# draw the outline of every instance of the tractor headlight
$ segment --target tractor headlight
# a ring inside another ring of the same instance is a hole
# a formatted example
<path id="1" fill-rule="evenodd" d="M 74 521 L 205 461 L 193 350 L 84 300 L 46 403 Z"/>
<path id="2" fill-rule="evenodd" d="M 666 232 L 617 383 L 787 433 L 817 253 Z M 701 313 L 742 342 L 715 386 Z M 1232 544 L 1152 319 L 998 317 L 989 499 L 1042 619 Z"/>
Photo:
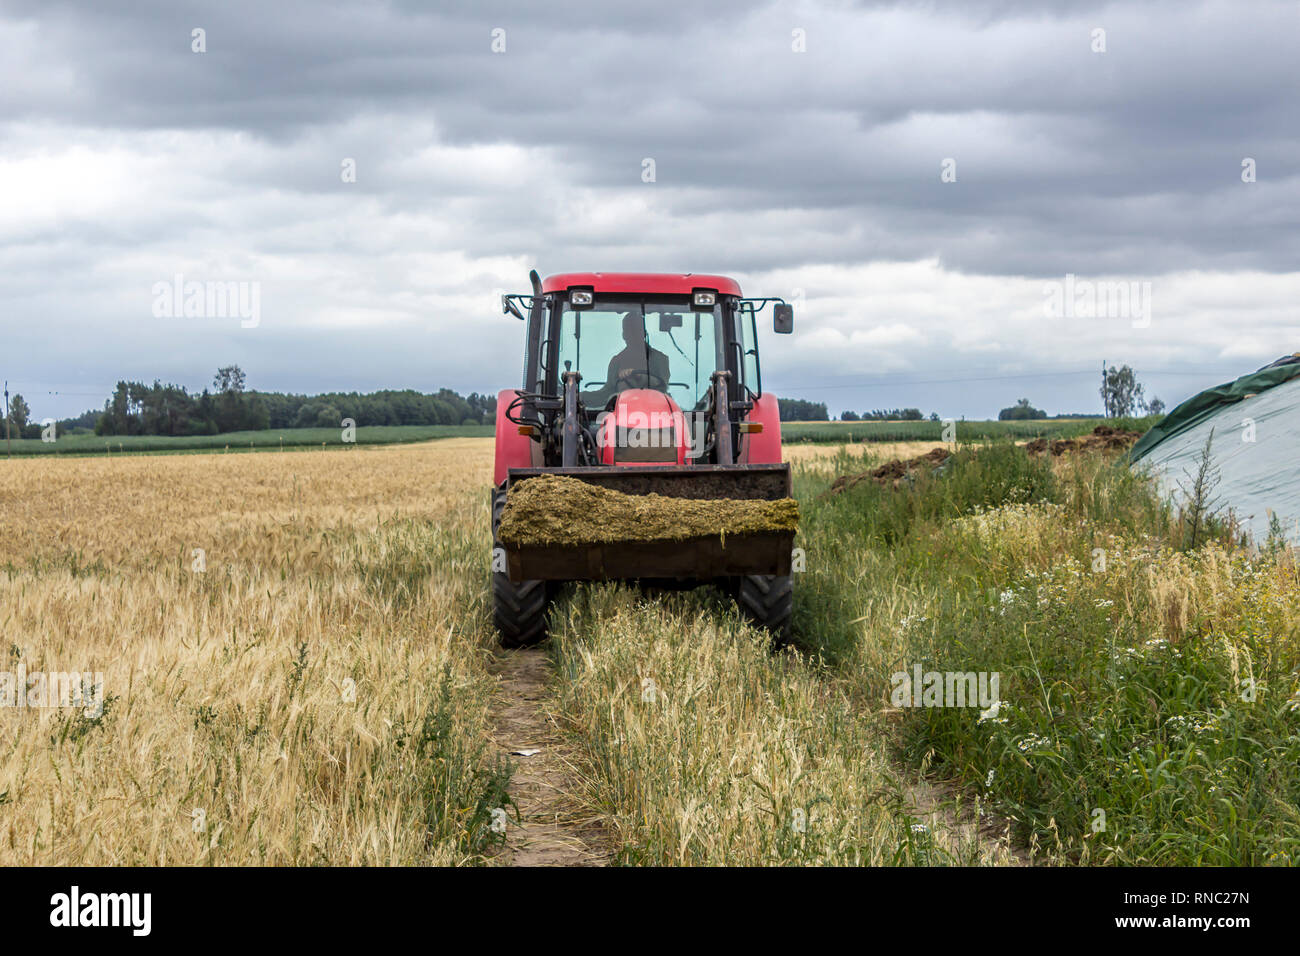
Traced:
<path id="1" fill-rule="evenodd" d="M 712 308 L 716 303 L 716 292 L 712 290 L 695 290 L 693 294 L 693 303 L 695 307 Z"/>
<path id="2" fill-rule="evenodd" d="M 593 304 L 594 298 L 594 293 L 589 290 L 570 290 L 570 304 L 574 307 L 589 307 Z"/>

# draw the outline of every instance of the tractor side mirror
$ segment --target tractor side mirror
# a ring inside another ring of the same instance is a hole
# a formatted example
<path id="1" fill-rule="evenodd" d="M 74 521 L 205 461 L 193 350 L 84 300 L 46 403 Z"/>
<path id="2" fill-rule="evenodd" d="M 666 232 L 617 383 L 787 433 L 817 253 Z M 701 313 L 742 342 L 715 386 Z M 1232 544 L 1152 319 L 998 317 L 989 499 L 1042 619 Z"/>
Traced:
<path id="1" fill-rule="evenodd" d="M 503 314 L 509 314 L 514 316 L 521 321 L 525 319 L 524 316 L 508 294 L 503 294 L 501 298 Z"/>
<path id="2" fill-rule="evenodd" d="M 774 304 L 773 322 L 774 332 L 782 334 L 790 334 L 793 330 L 793 306 L 783 303 Z"/>

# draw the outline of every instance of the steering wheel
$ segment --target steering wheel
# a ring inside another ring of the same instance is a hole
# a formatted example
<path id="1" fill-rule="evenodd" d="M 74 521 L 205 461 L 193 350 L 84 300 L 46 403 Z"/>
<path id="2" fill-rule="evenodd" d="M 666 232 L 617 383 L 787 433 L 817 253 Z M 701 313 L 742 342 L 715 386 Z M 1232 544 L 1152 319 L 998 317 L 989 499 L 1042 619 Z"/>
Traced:
<path id="1" fill-rule="evenodd" d="M 620 381 L 626 382 L 628 388 L 652 388 L 667 392 L 668 382 L 656 373 L 648 370 L 640 369 L 626 370 L 625 376 L 621 376 Z M 634 376 L 641 376 L 647 384 L 641 385 L 631 384 Z"/>

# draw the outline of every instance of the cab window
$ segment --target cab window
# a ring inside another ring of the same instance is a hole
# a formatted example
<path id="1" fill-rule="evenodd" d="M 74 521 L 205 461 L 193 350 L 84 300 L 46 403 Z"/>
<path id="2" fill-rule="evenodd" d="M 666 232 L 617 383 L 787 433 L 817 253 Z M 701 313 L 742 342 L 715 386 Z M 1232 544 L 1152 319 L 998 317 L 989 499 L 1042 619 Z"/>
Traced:
<path id="1" fill-rule="evenodd" d="M 617 393 L 632 388 L 650 388 L 665 392 L 686 412 L 706 404 L 710 375 L 726 364 L 720 351 L 719 310 L 696 312 L 685 303 L 597 300 L 593 307 L 574 311 L 567 302 L 562 303 L 559 335 L 557 381 L 567 367 L 582 373 L 580 390 L 587 409 L 604 407 Z"/>
<path id="2" fill-rule="evenodd" d="M 756 396 L 761 394 L 761 385 L 759 369 L 756 324 L 756 318 L 753 308 L 735 310 L 736 341 L 739 343 L 740 359 L 739 375 L 743 385 Z"/>

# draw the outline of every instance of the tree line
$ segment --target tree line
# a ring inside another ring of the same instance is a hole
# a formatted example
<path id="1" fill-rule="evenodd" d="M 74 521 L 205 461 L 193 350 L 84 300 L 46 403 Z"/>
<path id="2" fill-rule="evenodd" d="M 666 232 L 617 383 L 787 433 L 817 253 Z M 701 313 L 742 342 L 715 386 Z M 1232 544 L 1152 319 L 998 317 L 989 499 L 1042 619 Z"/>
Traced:
<path id="1" fill-rule="evenodd" d="M 920 409 L 913 408 L 880 409 L 859 413 L 849 410 L 842 412 L 840 416 L 840 421 L 923 421 L 925 417 Z M 939 421 L 938 413 L 932 413 L 930 417 L 931 421 Z"/>
<path id="2" fill-rule="evenodd" d="M 467 397 L 445 388 L 431 394 L 410 390 L 383 390 L 365 394 L 336 392 L 313 395 L 255 391 L 247 388 L 245 373 L 236 365 L 219 368 L 210 387 L 192 395 L 185 387 L 173 384 L 120 381 L 100 412 L 95 410 L 56 423 L 59 435 L 74 429 L 92 429 L 99 435 L 154 435 L 181 436 L 276 428 L 340 427 L 345 418 L 361 426 L 406 425 L 490 425 L 495 421 L 496 397 L 472 392 Z M 1147 400 L 1133 370 L 1126 365 L 1106 369 L 1101 394 L 1106 415 L 1113 418 L 1140 412 L 1151 415 L 1164 413 L 1164 404 L 1158 397 Z M 7 425 L 13 438 L 40 438 L 42 426 L 30 420 L 31 410 L 21 394 L 10 398 Z M 830 421 L 825 402 L 778 398 L 781 421 Z M 917 408 L 841 412 L 840 421 L 923 420 L 925 415 Z M 1049 415 L 1023 398 L 999 412 L 999 420 L 1027 420 L 1076 416 Z"/>
<path id="3" fill-rule="evenodd" d="M 384 390 L 371 393 L 337 392 L 309 395 L 248 390 L 245 373 L 235 365 L 219 368 L 210 387 L 195 395 L 177 384 L 120 381 L 102 409 L 58 422 L 59 434 L 75 428 L 93 429 L 98 435 L 145 435 L 188 436 L 273 428 L 342 427 L 343 419 L 350 419 L 358 426 L 406 425 L 490 425 L 495 421 L 496 397 L 474 393 L 464 396 L 445 388 L 431 394 L 410 390 Z M 10 403 L 10 422 L 17 437 L 40 438 L 40 425 L 28 423 L 29 410 L 21 395 L 14 395 Z"/>
<path id="4" fill-rule="evenodd" d="M 826 404 L 797 399 L 778 398 L 780 420 L 784 422 L 799 421 L 829 421 L 828 409 Z"/>

